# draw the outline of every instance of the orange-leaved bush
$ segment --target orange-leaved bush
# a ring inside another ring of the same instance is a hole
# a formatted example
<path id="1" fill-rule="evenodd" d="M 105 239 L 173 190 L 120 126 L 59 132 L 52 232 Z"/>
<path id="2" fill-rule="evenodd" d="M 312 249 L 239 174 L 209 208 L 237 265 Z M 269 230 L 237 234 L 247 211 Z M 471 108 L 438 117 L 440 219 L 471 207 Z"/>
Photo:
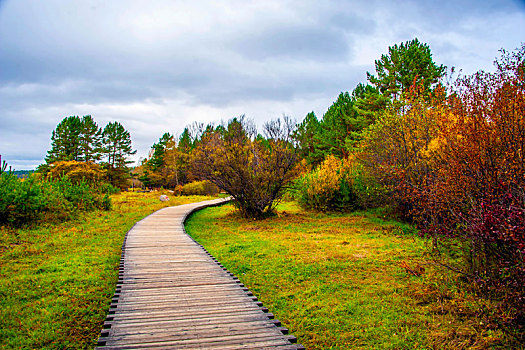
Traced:
<path id="1" fill-rule="evenodd" d="M 356 163 L 353 156 L 341 159 L 329 154 L 324 161 L 314 170 L 303 175 L 295 181 L 295 191 L 300 205 L 306 208 L 322 211 L 350 211 L 359 207 L 359 198 L 354 186 L 354 178 Z"/>

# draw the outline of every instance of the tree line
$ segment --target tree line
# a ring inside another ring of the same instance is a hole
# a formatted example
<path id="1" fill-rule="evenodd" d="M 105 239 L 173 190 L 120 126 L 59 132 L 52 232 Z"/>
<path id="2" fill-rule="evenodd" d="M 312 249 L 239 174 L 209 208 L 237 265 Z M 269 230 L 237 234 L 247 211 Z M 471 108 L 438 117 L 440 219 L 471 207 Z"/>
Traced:
<path id="1" fill-rule="evenodd" d="M 15 227 L 41 222 L 51 223 L 70 219 L 79 212 L 97 209 L 111 210 L 110 194 L 128 186 L 129 172 L 127 157 L 135 153 L 131 146 L 130 133 L 119 122 L 110 122 L 101 130 L 91 116 L 73 116 L 64 118 L 52 133 L 51 138 L 52 144 L 43 164 L 38 167 L 37 171 L 21 178 L 3 162 L 0 166 L 0 225 L 7 225 Z"/>
<path id="2" fill-rule="evenodd" d="M 80 171 L 77 176 L 91 177 L 95 173 L 99 174 L 98 180 L 105 181 L 118 188 L 126 188 L 128 185 L 130 160 L 127 158 L 137 152 L 131 147 L 131 135 L 119 122 L 110 122 L 104 128 L 100 128 L 90 114 L 82 117 L 76 116 L 70 116 L 63 119 L 52 132 L 51 139 L 51 148 L 47 153 L 44 164 L 38 167 L 37 171 L 42 174 L 57 173 L 57 168 L 63 173 L 65 169 L 63 163 L 68 162 L 68 173 L 72 173 L 75 169 L 84 168 L 84 172 Z"/>

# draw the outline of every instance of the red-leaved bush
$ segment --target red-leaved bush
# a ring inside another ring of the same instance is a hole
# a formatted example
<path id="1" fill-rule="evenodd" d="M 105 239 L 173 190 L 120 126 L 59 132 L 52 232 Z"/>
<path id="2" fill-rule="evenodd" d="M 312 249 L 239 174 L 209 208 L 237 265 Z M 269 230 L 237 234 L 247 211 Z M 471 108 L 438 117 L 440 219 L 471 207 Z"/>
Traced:
<path id="1" fill-rule="evenodd" d="M 512 53 L 504 52 L 496 64 L 496 73 L 480 72 L 457 80 L 444 97 L 437 88 L 434 98 L 425 100 L 416 95 L 407 98 L 403 107 L 388 114 L 372 127 L 364 142 L 365 162 L 391 192 L 399 207 L 420 226 L 422 233 L 432 236 L 437 247 L 441 240 L 451 238 L 464 240 L 466 249 L 467 265 L 458 267 L 484 292 L 501 301 L 500 321 L 516 326 L 522 337 L 525 318 L 525 89 L 525 44 L 519 49 Z"/>

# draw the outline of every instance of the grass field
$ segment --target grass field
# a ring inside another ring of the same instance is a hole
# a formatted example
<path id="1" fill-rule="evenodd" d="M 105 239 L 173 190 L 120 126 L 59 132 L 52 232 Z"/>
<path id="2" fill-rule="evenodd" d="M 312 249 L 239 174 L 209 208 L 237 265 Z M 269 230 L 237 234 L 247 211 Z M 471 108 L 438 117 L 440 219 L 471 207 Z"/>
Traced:
<path id="1" fill-rule="evenodd" d="M 112 197 L 114 210 L 108 212 L 100 211 L 81 213 L 77 219 L 56 225 L 44 225 L 31 229 L 11 230 L 4 227 L 0 228 L 0 348 L 11 349 L 42 349 L 46 348 L 65 349 L 93 348 L 108 310 L 117 279 L 121 245 L 125 234 L 136 221 L 163 207 L 210 199 L 202 196 L 172 197 L 168 203 L 157 200 L 160 193 L 132 193 L 126 192 Z"/>
<path id="2" fill-rule="evenodd" d="M 490 303 L 466 291 L 457 280 L 458 276 L 430 263 L 427 241 L 419 237 L 411 226 L 387 220 L 377 213 L 325 214 L 306 212 L 293 203 L 284 203 L 279 208 L 278 215 L 261 221 L 254 221 L 241 218 L 231 205 L 206 209 L 192 215 L 186 225 L 187 231 L 202 244 L 247 286 L 282 321 L 307 349 L 454 349 L 521 348 L 499 330 L 493 329 L 478 312 L 482 305 L 490 307 Z"/>

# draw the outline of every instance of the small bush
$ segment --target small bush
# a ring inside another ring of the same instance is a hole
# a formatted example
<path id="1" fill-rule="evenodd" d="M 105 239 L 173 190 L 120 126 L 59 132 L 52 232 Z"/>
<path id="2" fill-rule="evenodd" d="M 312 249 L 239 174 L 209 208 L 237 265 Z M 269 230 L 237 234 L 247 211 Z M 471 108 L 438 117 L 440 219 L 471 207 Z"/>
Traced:
<path id="1" fill-rule="evenodd" d="M 360 207 L 359 198 L 358 194 L 355 188 L 355 162 L 353 158 L 347 159 L 339 159 L 330 154 L 319 167 L 296 180 L 294 188 L 296 192 L 299 204 L 305 208 L 323 211 L 349 211 L 354 210 Z"/>
<path id="2" fill-rule="evenodd" d="M 198 181 L 186 184 L 182 188 L 181 193 L 184 195 L 215 195 L 219 193 L 219 188 L 211 182 L 207 181 Z"/>
<path id="3" fill-rule="evenodd" d="M 115 187 L 109 183 L 104 182 L 99 185 L 98 186 L 98 191 L 102 193 L 109 194 L 109 195 L 114 194 L 120 193 L 121 190 L 117 187 Z"/>

